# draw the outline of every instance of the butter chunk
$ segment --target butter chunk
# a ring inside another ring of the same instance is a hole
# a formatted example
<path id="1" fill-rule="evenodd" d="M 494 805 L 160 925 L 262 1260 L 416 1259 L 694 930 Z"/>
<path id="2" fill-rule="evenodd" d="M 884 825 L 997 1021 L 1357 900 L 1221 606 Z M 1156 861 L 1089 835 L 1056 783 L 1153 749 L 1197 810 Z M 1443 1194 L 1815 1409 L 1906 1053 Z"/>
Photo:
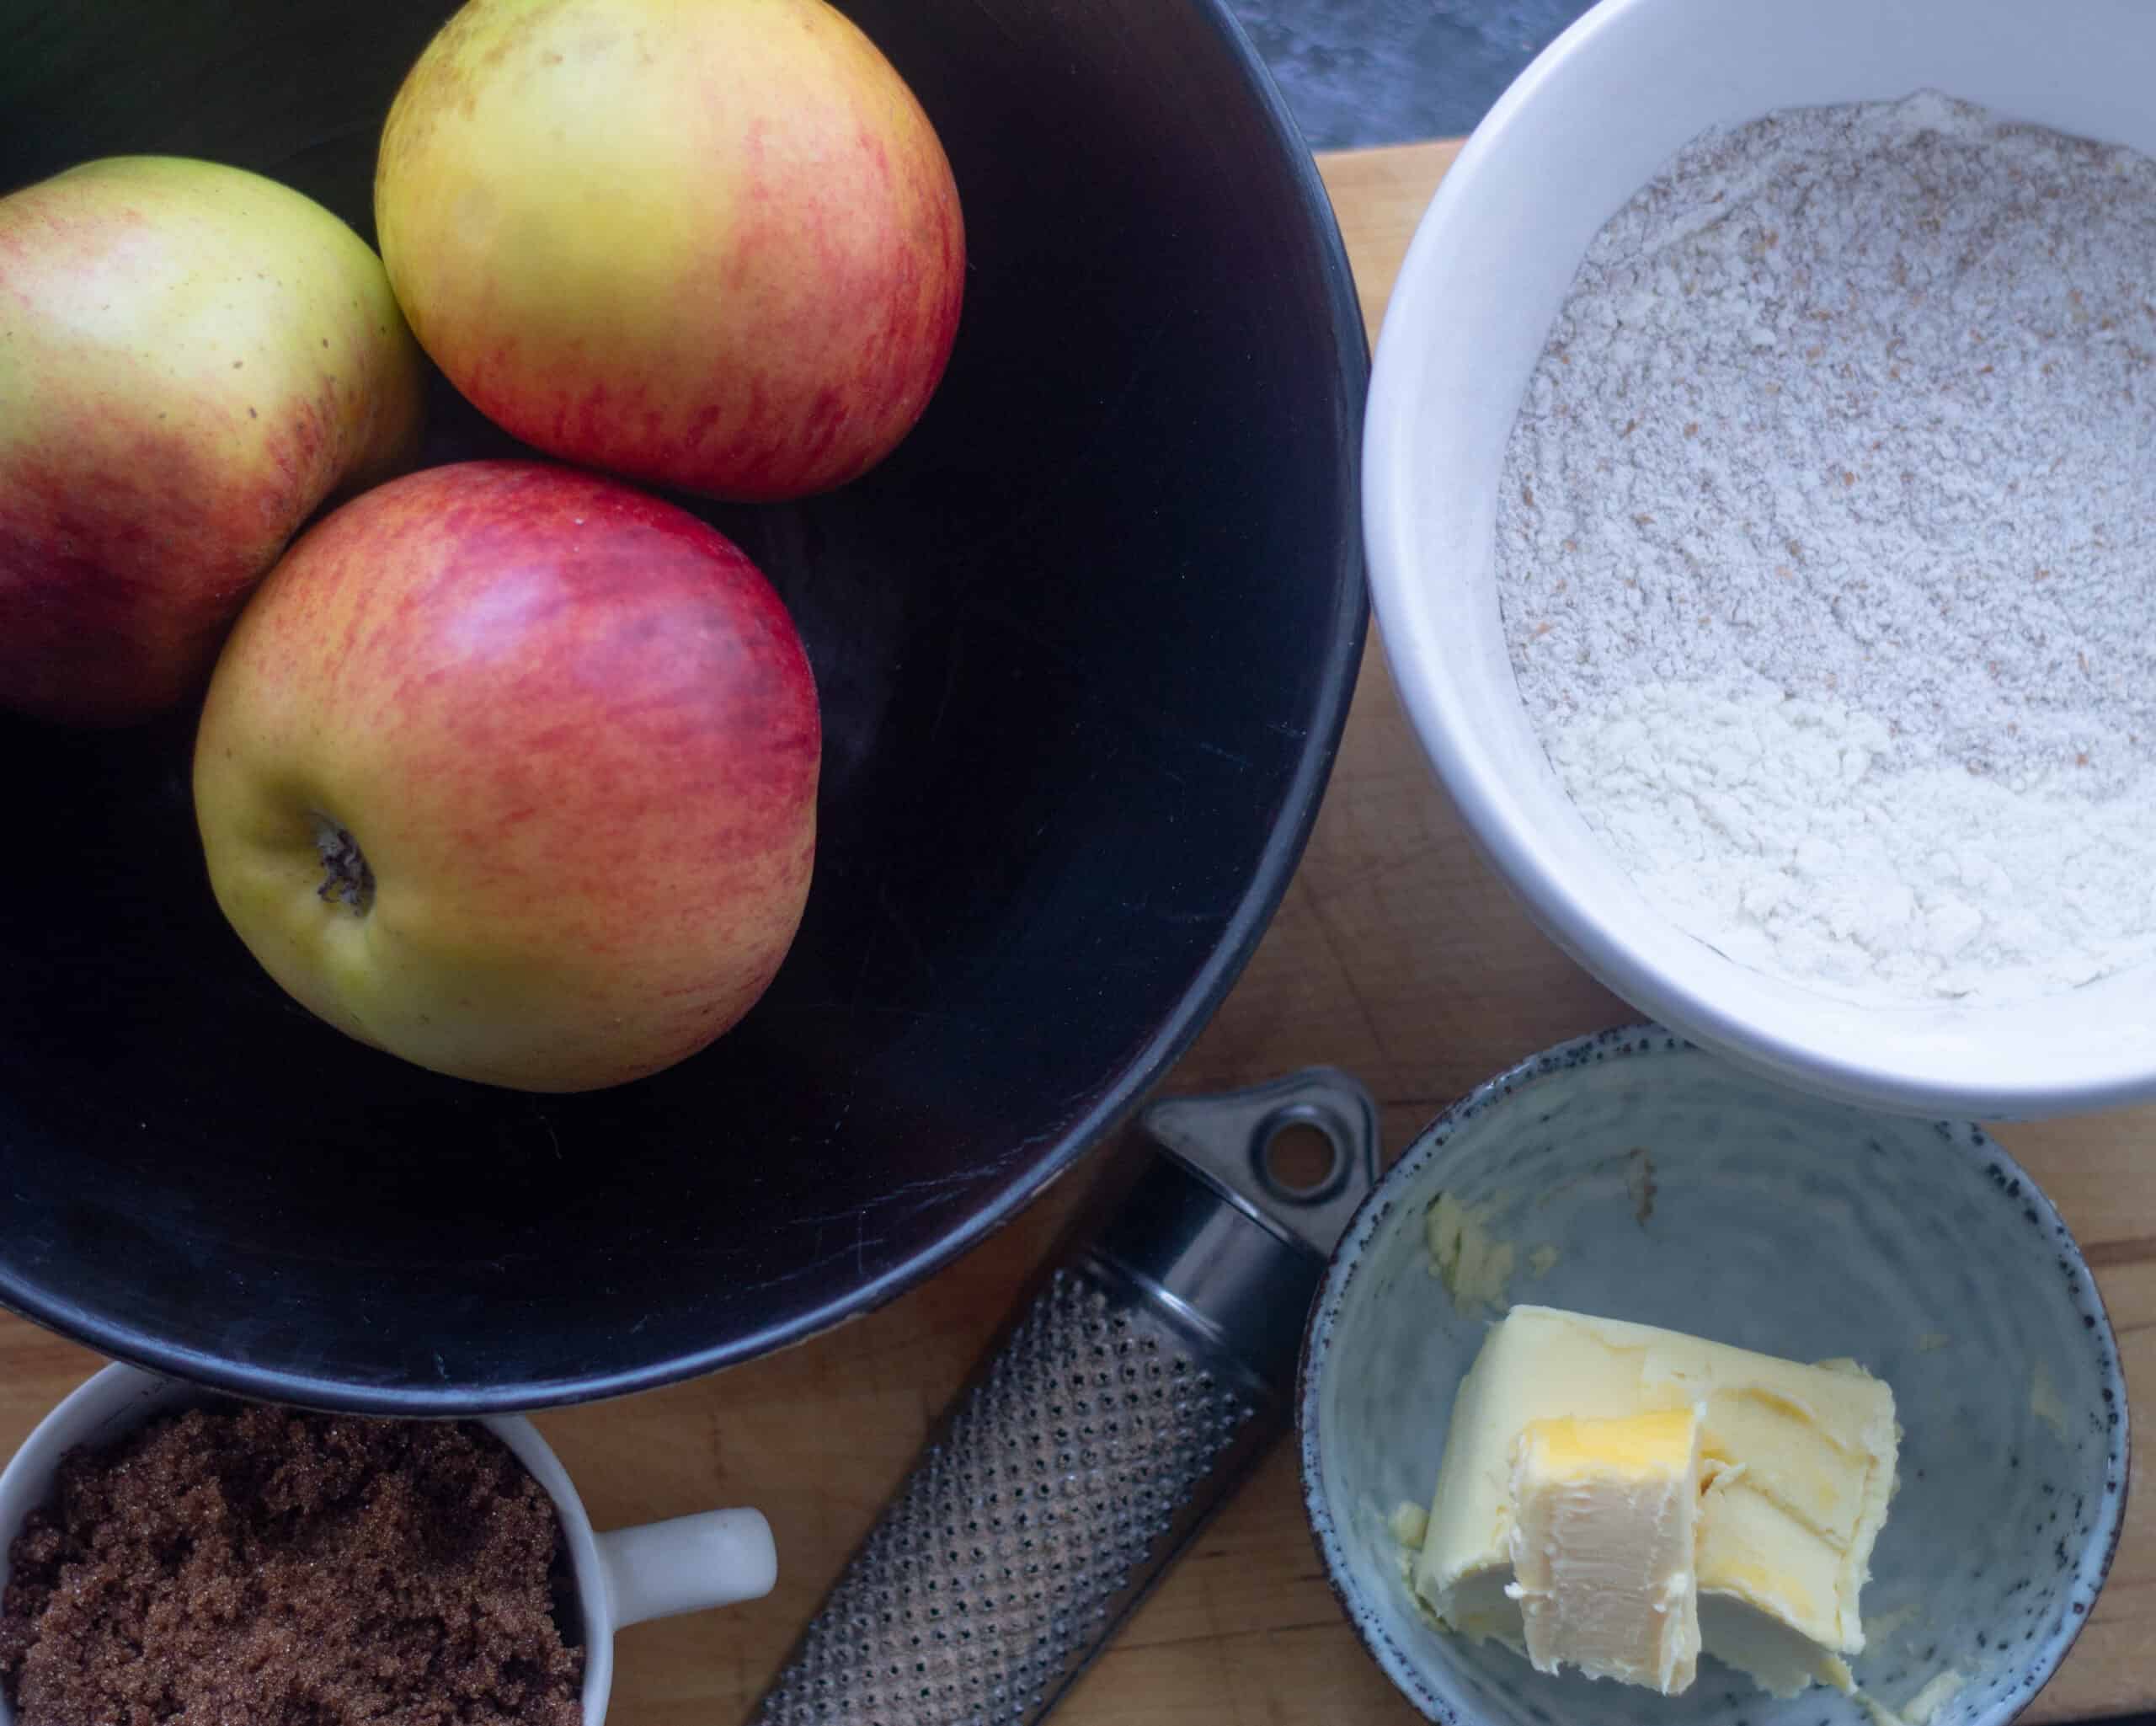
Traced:
<path id="1" fill-rule="evenodd" d="M 1511 1485 L 1513 1518 L 1509 1544 L 1515 1579 L 1506 1593 L 1521 1606 L 1525 1653 L 1539 1670 L 1554 1673 L 1570 1665 L 1592 1677 L 1606 1677 L 1675 1695 L 1692 1685 L 1700 1643 L 1694 1568 L 1695 1521 L 1700 1494 L 1700 1410 L 1687 1408 L 1605 1419 L 1554 1419 L 1531 1422 L 1516 1441 Z"/>
<path id="2" fill-rule="evenodd" d="M 1781 1696 L 1818 1681 L 1849 1690 L 1847 1659 L 1865 1646 L 1858 1601 L 1894 1484 L 1898 1437 L 1891 1389 L 1850 1361 L 1804 1365 L 1658 1328 L 1533 1306 L 1519 1306 L 1492 1328 L 1455 1398 L 1427 1539 L 1413 1573 L 1416 1590 L 1443 1622 L 1463 1633 L 1495 1638 L 1526 1651 L 1522 1606 L 1506 1592 L 1514 1583 L 1512 1539 L 1518 1519 L 1513 1471 L 1515 1443 L 1533 1423 L 1556 1419 L 1609 1420 L 1700 1407 L 1700 1481 L 1694 1563 L 1701 1647 Z"/>
<path id="3" fill-rule="evenodd" d="M 1467 1208 L 1450 1192 L 1441 1192 L 1425 1213 L 1425 1236 L 1430 1264 L 1459 1312 L 1470 1316 L 1485 1306 L 1502 1312 L 1508 1304 L 1506 1291 L 1515 1264 L 1515 1248 L 1493 1236 L 1481 1212 Z"/>

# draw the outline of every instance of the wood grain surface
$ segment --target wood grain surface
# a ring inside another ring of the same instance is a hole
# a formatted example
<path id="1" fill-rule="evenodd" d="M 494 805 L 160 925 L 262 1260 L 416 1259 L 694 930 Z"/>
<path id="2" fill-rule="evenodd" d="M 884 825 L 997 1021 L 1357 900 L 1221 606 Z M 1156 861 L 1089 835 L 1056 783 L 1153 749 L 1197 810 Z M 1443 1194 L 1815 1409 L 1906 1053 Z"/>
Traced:
<path id="1" fill-rule="evenodd" d="M 777 1533 L 782 1580 L 771 1598 L 739 1609 L 638 1627 L 621 1637 L 611 1719 L 616 1726 L 716 1726 L 746 1719 L 755 1700 L 1071 1210 L 1090 1173 L 1069 1178 L 1000 1235 L 890 1307 L 788 1352 L 666 1392 L 541 1418 L 601 1528 L 739 1502 L 763 1507 Z M 1358 1074 L 1382 1102 L 1387 1155 L 1396 1154 L 1436 1109 L 1491 1072 L 1562 1038 L 1635 1017 L 1541 938 L 1470 847 L 1407 731 L 1375 642 L 1364 664 L 1337 767 L 1305 861 L 1250 969 L 1166 1087 L 1192 1091 L 1242 1085 L 1309 1062 L 1334 1062 Z M 1284 1447 L 1222 1513 L 1062 1707 L 1059 1726 L 1407 1726 L 1416 1717 L 1363 1655 L 1335 1608 L 1306 1532 Z M 2094 1263 L 2137 1386 L 2156 1384 L 2156 1108 L 1998 1131 L 2061 1205 Z M 2025 1718 L 2050 1722 L 2156 1707 L 2156 1488 L 2143 1483 L 2149 1451 L 2144 1425 L 2128 1531 L 2109 1585 L 2079 1645 Z M 1415 222 L 1457 146 L 1440 142 L 1321 158 L 1374 330 Z M 10 1451 L 53 1401 L 99 1363 L 78 1348 L 0 1317 L 0 1451 Z"/>

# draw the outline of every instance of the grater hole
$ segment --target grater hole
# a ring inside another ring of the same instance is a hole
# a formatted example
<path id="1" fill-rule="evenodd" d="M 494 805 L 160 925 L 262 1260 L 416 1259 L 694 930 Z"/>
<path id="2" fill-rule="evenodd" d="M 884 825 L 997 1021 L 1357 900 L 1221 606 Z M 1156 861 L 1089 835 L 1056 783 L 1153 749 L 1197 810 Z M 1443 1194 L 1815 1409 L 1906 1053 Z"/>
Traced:
<path id="1" fill-rule="evenodd" d="M 1284 1194 L 1304 1198 L 1326 1187 L 1338 1171 L 1342 1159 L 1341 1148 L 1330 1132 L 1317 1123 L 1305 1119 L 1289 1119 L 1275 1129 L 1265 1141 L 1259 1162 L 1267 1181 Z"/>

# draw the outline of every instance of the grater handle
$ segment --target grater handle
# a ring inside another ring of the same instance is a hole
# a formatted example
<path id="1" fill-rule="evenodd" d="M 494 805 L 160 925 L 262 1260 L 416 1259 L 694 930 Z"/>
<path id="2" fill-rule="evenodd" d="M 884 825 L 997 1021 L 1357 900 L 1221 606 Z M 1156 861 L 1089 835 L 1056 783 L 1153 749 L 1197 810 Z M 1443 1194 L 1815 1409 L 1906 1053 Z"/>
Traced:
<path id="1" fill-rule="evenodd" d="M 1188 1540 L 1288 1424 L 1294 1336 L 1325 1262 L 1310 1242 L 1223 1191 L 1226 1158 L 1193 1158 L 1180 1138 L 1250 1135 L 1252 1159 L 1262 1157 L 1262 1137 L 1325 1105 L 1337 1159 L 1363 1189 L 1374 1174 L 1375 1114 L 1352 1078 L 1316 1069 L 1251 1093 L 1175 1102 L 1174 1155 L 1154 1155 L 1112 1216 L 1070 1246 L 1001 1340 L 979 1365 L 947 1420 L 832 1590 L 760 1707 L 765 1726 L 1027 1726 L 1047 1713 Z"/>

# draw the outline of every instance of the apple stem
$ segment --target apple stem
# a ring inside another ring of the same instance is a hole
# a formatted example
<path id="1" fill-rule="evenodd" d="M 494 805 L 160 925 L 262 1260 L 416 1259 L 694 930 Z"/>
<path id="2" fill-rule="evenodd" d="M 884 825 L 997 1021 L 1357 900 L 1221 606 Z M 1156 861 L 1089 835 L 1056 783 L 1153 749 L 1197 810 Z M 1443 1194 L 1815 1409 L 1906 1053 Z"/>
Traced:
<path id="1" fill-rule="evenodd" d="M 365 916 L 371 908 L 375 891 L 374 878 L 365 857 L 350 831 L 328 816 L 317 813 L 314 817 L 315 836 L 324 875 L 317 894 L 324 902 L 348 904 L 355 916 Z"/>

